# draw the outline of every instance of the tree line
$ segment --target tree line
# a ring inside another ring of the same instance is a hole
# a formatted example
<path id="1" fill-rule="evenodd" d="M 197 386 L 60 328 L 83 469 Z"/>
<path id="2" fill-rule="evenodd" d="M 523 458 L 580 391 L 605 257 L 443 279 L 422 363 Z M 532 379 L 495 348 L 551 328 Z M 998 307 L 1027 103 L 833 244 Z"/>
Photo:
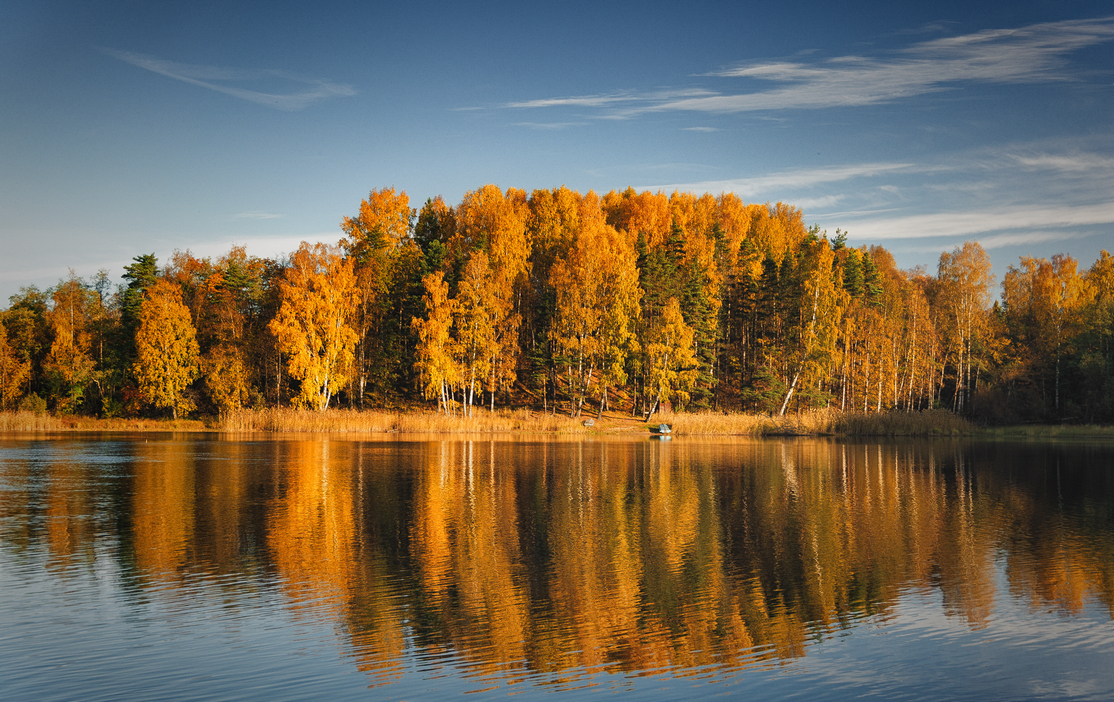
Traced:
<path id="1" fill-rule="evenodd" d="M 1106 251 L 1086 270 L 1072 257 L 1022 258 L 1007 270 L 998 293 L 985 250 L 972 241 L 941 255 L 936 273 L 898 270 L 891 253 L 879 246 L 849 248 L 845 235 L 806 227 L 800 210 L 784 204 L 744 204 L 737 196 L 625 191 L 582 195 L 565 187 L 527 192 L 486 184 L 450 207 L 439 196 L 414 209 L 404 191 L 373 190 L 354 216 L 343 218 L 338 244 L 306 243 L 282 259 L 257 258 L 238 246 L 214 260 L 178 250 L 161 267 L 153 254 L 135 256 L 118 285 L 105 270 L 89 281 L 73 274 L 50 289 L 22 288 L 0 315 L 0 408 L 108 416 L 210 414 L 273 406 L 377 408 L 426 404 L 448 414 L 470 415 L 478 407 L 527 406 L 575 415 L 610 410 L 647 418 L 660 408 L 781 413 L 824 407 L 866 412 L 944 408 L 986 421 L 1114 422 L 1114 261 Z"/>

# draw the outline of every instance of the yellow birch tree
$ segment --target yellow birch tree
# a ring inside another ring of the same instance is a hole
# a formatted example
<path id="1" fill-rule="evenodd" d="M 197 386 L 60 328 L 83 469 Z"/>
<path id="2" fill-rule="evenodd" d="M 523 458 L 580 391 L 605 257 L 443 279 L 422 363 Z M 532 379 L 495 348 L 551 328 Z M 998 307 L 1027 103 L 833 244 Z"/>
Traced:
<path id="1" fill-rule="evenodd" d="M 647 415 L 651 415 L 660 408 L 662 402 L 670 402 L 677 398 L 683 405 L 688 399 L 688 394 L 695 383 L 697 375 L 697 361 L 694 350 L 694 331 L 684 321 L 677 298 L 670 298 L 663 308 L 659 317 L 648 329 L 643 343 L 647 367 L 647 390 L 655 397 Z"/>
<path id="2" fill-rule="evenodd" d="M 594 390 L 599 392 L 601 414 L 606 404 L 606 395 L 609 385 L 626 383 L 625 365 L 628 353 L 635 344 L 634 333 L 641 298 L 634 250 L 625 237 L 605 222 L 596 195 L 590 192 L 581 203 L 579 223 L 566 254 L 553 264 L 549 280 L 556 294 L 556 307 L 550 333 L 560 356 L 564 358 L 572 405 L 571 414 L 579 416 L 585 397 Z"/>
<path id="3" fill-rule="evenodd" d="M 436 396 L 439 400 L 439 408 L 443 408 L 447 416 L 450 412 L 450 400 L 448 390 L 458 380 L 459 370 L 453 358 L 451 334 L 454 314 L 454 301 L 448 297 L 449 287 L 444 280 L 444 275 L 441 271 L 426 275 L 423 279 L 424 296 L 423 301 L 426 311 L 426 318 L 413 317 L 411 327 L 418 337 L 416 367 L 419 372 L 424 396 L 428 399 Z"/>
<path id="4" fill-rule="evenodd" d="M 240 409 L 247 403 L 249 393 L 248 388 L 249 373 L 244 363 L 240 349 L 232 344 L 224 343 L 210 350 L 202 362 L 203 370 L 210 397 L 221 414 Z"/>
<path id="5" fill-rule="evenodd" d="M 324 411 L 333 395 L 348 382 L 357 335 L 349 323 L 355 312 L 359 300 L 352 263 L 341 255 L 339 248 L 320 243 L 311 245 L 303 241 L 298 250 L 291 255 L 290 263 L 278 285 L 281 303 L 278 313 L 269 325 L 283 353 L 288 354 L 288 373 L 301 382 L 300 394 L 293 401 L 298 405 Z"/>
<path id="6" fill-rule="evenodd" d="M 961 413 L 966 409 L 972 387 L 971 371 L 978 360 L 974 356 L 986 331 L 985 319 L 990 307 L 990 287 L 993 281 L 989 256 L 978 242 L 966 242 L 960 247 L 956 247 L 952 253 L 942 253 L 938 265 L 938 292 L 935 301 L 941 321 L 940 326 L 945 341 L 949 343 L 949 354 L 954 360 L 955 392 L 953 398 L 953 411 Z"/>
<path id="7" fill-rule="evenodd" d="M 93 320 L 100 316 L 99 298 L 71 269 L 69 279 L 60 282 L 52 291 L 53 307 L 47 317 L 54 337 L 50 353 L 44 362 L 44 370 L 56 400 L 55 411 L 61 414 L 69 414 L 78 410 L 84 401 L 86 388 L 95 381 L 95 363 L 91 351 L 92 336 L 91 332 Z"/>
<path id="8" fill-rule="evenodd" d="M 22 393 L 22 385 L 27 379 L 30 373 L 31 364 L 29 360 L 21 360 L 17 352 L 9 345 L 7 332 L 1 320 L 0 323 L 0 410 L 7 410 L 12 409 Z"/>
<path id="9" fill-rule="evenodd" d="M 810 240 L 801 247 L 797 273 L 801 280 L 799 314 L 793 325 L 792 341 L 784 351 L 792 369 L 792 378 L 779 411 L 779 416 L 783 416 L 801 383 L 810 384 L 815 381 L 813 377 L 825 370 L 834 351 L 834 343 L 839 321 L 837 314 L 839 307 L 839 298 L 833 282 L 832 267 L 834 255 L 827 238 Z"/>
<path id="10" fill-rule="evenodd" d="M 404 271 L 407 254 L 413 255 L 417 250 L 411 236 L 414 213 L 407 194 L 392 187 L 372 191 L 361 203 L 358 217 L 345 217 L 340 225 L 346 237 L 341 242 L 353 263 L 359 304 L 350 324 L 358 334 L 351 377 L 354 404 L 363 405 L 366 393 L 375 388 L 375 381 L 386 385 L 393 359 L 398 353 L 397 334 L 403 330 L 397 328 L 393 314 L 400 292 L 398 287 L 400 273 Z"/>
<path id="11" fill-rule="evenodd" d="M 133 368 L 141 397 L 148 403 L 158 408 L 170 408 L 176 420 L 179 410 L 187 411 L 193 406 L 182 393 L 198 376 L 198 359 L 199 349 L 190 313 L 182 300 L 181 288 L 163 279 L 147 288 L 140 310 L 140 321 L 136 336 L 136 361 Z"/>
<path id="12" fill-rule="evenodd" d="M 497 327 L 507 321 L 506 298 L 497 295 L 493 273 L 489 265 L 487 255 L 482 251 L 474 251 L 462 274 L 455 303 L 457 338 L 457 354 L 461 371 L 464 376 L 466 413 L 470 415 L 474 401 L 477 382 L 482 383 L 496 373 L 496 362 L 502 349 Z"/>
<path id="13" fill-rule="evenodd" d="M 527 287 L 532 244 L 526 227 L 531 215 L 525 192 L 509 187 L 505 194 L 496 185 L 486 185 L 475 191 L 467 193 L 456 211 L 456 233 L 449 247 L 458 259 L 480 252 L 486 254 L 490 272 L 493 301 L 495 337 L 492 346 L 496 354 L 491 360 L 486 377 L 489 389 L 508 387 L 516 381 L 516 368 L 520 349 L 518 336 L 522 317 L 522 305 Z"/>

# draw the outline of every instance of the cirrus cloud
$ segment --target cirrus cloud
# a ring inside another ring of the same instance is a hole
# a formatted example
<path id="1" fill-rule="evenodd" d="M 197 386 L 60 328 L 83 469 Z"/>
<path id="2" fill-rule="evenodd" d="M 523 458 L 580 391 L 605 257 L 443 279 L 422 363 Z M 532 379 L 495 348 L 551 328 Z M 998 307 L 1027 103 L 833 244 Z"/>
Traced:
<path id="1" fill-rule="evenodd" d="M 164 76 L 251 102 L 286 111 L 295 111 L 303 109 L 313 103 L 327 98 L 352 96 L 357 93 L 351 86 L 318 79 L 307 79 L 284 71 L 270 70 L 253 71 L 173 62 L 142 54 L 102 47 L 104 53 L 127 63 Z M 298 91 L 277 93 L 254 90 L 227 84 L 233 82 L 254 81 L 276 79 L 308 87 Z"/>
<path id="2" fill-rule="evenodd" d="M 705 74 L 709 78 L 742 79 L 778 85 L 770 89 L 741 92 L 712 91 L 702 87 L 645 93 L 627 92 L 573 97 L 546 98 L 506 103 L 505 108 L 546 108 L 569 107 L 602 109 L 601 118 L 628 118 L 652 112 L 685 111 L 723 114 L 794 109 L 818 109 L 878 105 L 951 89 L 967 84 L 1010 84 L 1072 80 L 1067 57 L 1072 52 L 1114 40 L 1114 17 L 1038 24 L 1014 29 L 996 29 L 922 42 L 888 56 L 874 57 L 847 55 L 810 63 L 795 61 L 769 61 L 746 64 Z"/>

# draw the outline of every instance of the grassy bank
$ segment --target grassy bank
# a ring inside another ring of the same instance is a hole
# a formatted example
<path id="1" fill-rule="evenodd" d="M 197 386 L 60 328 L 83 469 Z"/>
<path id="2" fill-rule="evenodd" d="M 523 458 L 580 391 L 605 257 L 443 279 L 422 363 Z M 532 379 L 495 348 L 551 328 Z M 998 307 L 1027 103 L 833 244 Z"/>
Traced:
<path id="1" fill-rule="evenodd" d="M 333 410 L 322 412 L 288 409 L 245 410 L 229 413 L 216 424 L 220 430 L 234 432 L 257 431 L 286 433 L 297 432 L 316 432 L 349 434 L 398 432 L 403 433 L 585 433 L 590 430 L 580 422 L 563 415 L 554 416 L 527 410 L 498 410 L 494 413 L 477 407 L 473 417 L 447 417 L 443 414 L 420 410 L 404 412 Z"/>
<path id="2" fill-rule="evenodd" d="M 963 435 L 975 433 L 977 429 L 965 419 L 941 410 L 912 413 L 881 413 L 871 414 L 840 412 L 836 410 L 819 410 L 780 417 L 746 414 L 698 413 L 664 413 L 652 419 L 652 423 L 669 423 L 676 435 L 741 435 L 745 436 L 824 435 L 879 436 Z"/>
<path id="3" fill-rule="evenodd" d="M 78 432 L 168 432 L 191 432 L 212 430 L 204 421 L 184 419 L 177 420 L 137 418 L 102 418 L 79 416 L 57 416 L 46 413 L 38 413 L 27 411 L 0 412 L 0 431 L 57 432 L 73 431 Z"/>
<path id="4" fill-rule="evenodd" d="M 1052 438 L 1114 438 L 1114 427 L 1078 426 L 1041 426 L 979 427 L 944 410 L 910 413 L 903 412 L 868 414 L 823 410 L 777 417 L 753 414 L 695 413 L 660 413 L 647 422 L 619 413 L 607 413 L 597 420 L 590 415 L 578 419 L 523 409 L 490 411 L 476 407 L 473 418 L 449 417 L 422 409 L 400 412 L 332 409 L 326 412 L 288 409 L 245 410 L 202 420 L 175 420 L 57 416 L 27 412 L 0 412 L 0 432 L 207 432 L 320 433 L 358 435 L 392 433 L 462 434 L 482 433 L 646 435 L 661 422 L 671 425 L 674 436 L 966 436 L 995 439 Z"/>

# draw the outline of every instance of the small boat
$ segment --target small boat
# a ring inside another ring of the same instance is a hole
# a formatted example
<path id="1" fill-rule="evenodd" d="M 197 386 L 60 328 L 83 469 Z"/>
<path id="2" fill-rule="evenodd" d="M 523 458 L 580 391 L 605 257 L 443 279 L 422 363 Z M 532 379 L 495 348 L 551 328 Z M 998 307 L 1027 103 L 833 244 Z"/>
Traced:
<path id="1" fill-rule="evenodd" d="M 667 435 L 671 434 L 671 426 L 668 424 L 662 423 L 654 427 L 650 427 L 650 432 L 656 435 Z"/>

